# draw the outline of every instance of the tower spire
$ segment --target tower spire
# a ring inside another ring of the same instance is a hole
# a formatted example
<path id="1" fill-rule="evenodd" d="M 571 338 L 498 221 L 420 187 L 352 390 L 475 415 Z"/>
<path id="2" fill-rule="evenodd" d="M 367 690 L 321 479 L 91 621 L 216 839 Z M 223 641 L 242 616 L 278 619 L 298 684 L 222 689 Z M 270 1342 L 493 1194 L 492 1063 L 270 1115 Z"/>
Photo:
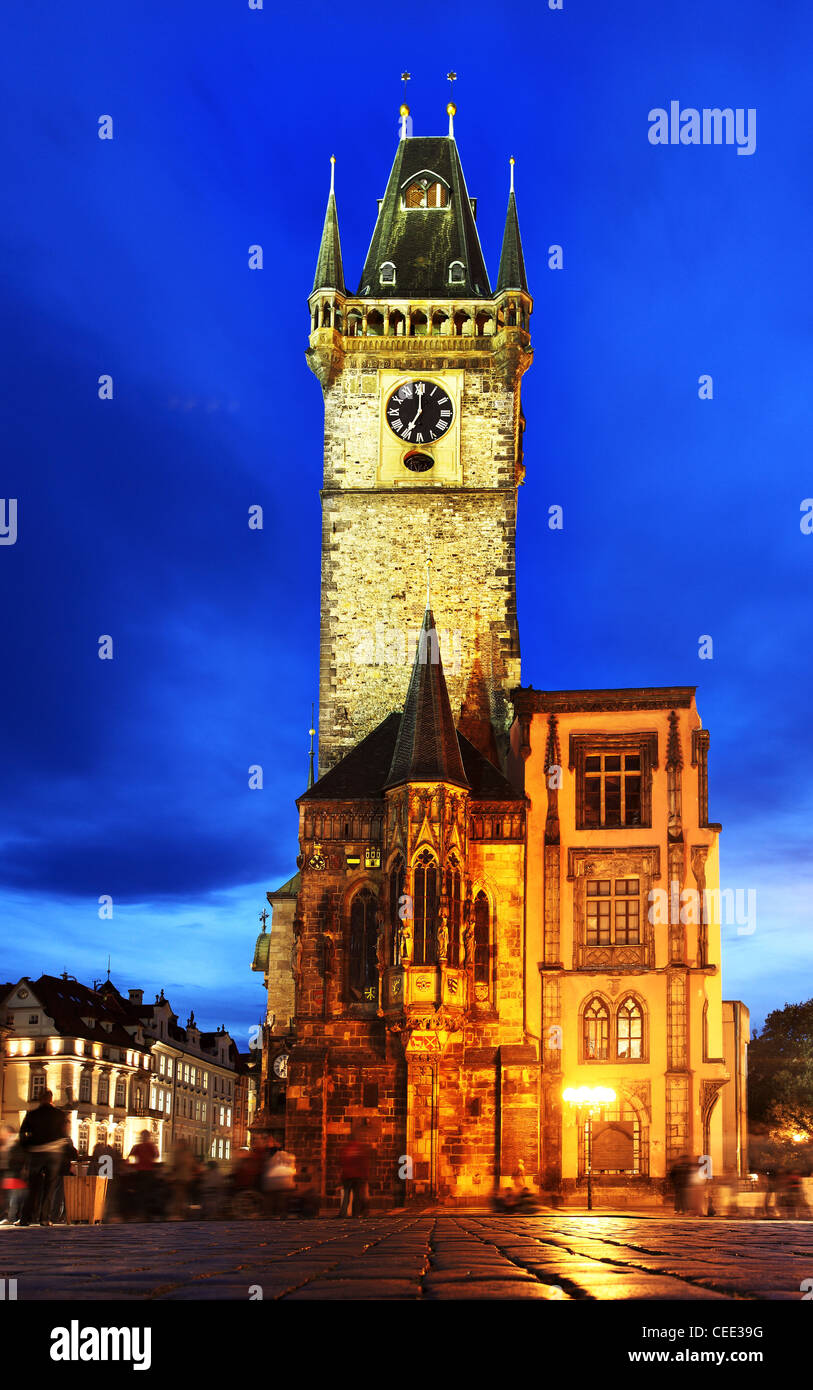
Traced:
<path id="1" fill-rule="evenodd" d="M 427 607 L 417 647 L 415 660 L 386 785 L 390 787 L 412 781 L 435 779 L 465 787 L 469 786 L 464 769 L 440 655 L 434 618 L 431 609 Z"/>
<path id="2" fill-rule="evenodd" d="M 498 294 L 510 290 L 528 293 L 528 288 L 517 211 L 514 187 L 514 157 L 510 158 L 510 182 L 508 206 L 496 289 Z"/>
<path id="3" fill-rule="evenodd" d="M 329 289 L 346 294 L 342 263 L 337 210 L 334 188 L 335 156 L 331 156 L 331 168 L 330 187 L 318 259 L 312 292 Z"/>
<path id="4" fill-rule="evenodd" d="M 314 784 L 314 744 L 313 742 L 315 734 L 314 709 L 314 705 L 312 702 L 312 713 L 311 726 L 309 730 L 310 739 L 309 760 L 309 768 L 307 788 L 310 789 Z"/>

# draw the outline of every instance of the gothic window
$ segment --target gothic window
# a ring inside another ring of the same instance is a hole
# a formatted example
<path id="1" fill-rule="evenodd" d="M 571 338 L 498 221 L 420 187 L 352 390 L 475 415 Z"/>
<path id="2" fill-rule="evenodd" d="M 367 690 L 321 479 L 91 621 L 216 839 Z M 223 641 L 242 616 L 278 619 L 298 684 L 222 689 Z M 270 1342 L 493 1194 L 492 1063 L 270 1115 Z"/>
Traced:
<path id="1" fill-rule="evenodd" d="M 352 998 L 363 1001 L 376 997 L 377 971 L 376 940 L 376 897 L 370 889 L 365 888 L 356 894 L 352 901 L 350 917 L 349 968 L 349 987 Z"/>
<path id="2" fill-rule="evenodd" d="M 459 868 L 453 860 L 445 874 L 444 888 L 446 903 L 448 910 L 447 926 L 449 934 L 449 943 L 447 960 L 449 965 L 460 966 L 461 914 L 461 876 Z"/>
<path id="3" fill-rule="evenodd" d="M 609 1057 L 609 1010 L 601 999 L 593 998 L 586 1006 L 583 1013 L 583 1048 L 585 1060 L 605 1061 Z"/>
<path id="4" fill-rule="evenodd" d="M 591 879 L 586 882 L 586 944 L 590 946 L 631 945 L 640 945 L 640 879 Z"/>
<path id="5" fill-rule="evenodd" d="M 435 176 L 428 175 L 415 178 L 405 189 L 403 195 L 403 206 L 407 210 L 433 208 L 442 208 L 448 206 L 448 190 L 445 184 Z"/>
<path id="6" fill-rule="evenodd" d="M 428 851 L 423 851 L 416 864 L 414 877 L 413 962 L 417 965 L 435 965 L 435 934 L 437 911 L 437 867 Z"/>
<path id="7" fill-rule="evenodd" d="M 396 282 L 396 272 L 394 263 L 390 262 L 384 262 L 380 268 L 380 284 L 394 286 Z"/>
<path id="8" fill-rule="evenodd" d="M 489 906 L 486 894 L 482 890 L 477 893 L 474 903 L 474 976 L 475 984 L 490 985 L 490 939 Z"/>
<path id="9" fill-rule="evenodd" d="M 451 262 L 449 269 L 449 283 L 452 285 L 461 285 L 465 283 L 465 266 L 460 260 Z"/>
<path id="10" fill-rule="evenodd" d="M 633 997 L 626 997 L 619 1006 L 616 1018 L 617 1057 L 621 1059 L 634 1060 L 643 1060 L 643 1010 Z"/>
<path id="11" fill-rule="evenodd" d="M 399 932 L 401 921 L 399 914 L 399 906 L 404 893 L 405 877 L 405 868 L 403 859 L 398 857 L 394 862 L 390 871 L 389 882 L 389 908 L 390 937 L 388 953 L 388 960 L 391 965 L 398 965 L 400 961 L 400 947 Z"/>

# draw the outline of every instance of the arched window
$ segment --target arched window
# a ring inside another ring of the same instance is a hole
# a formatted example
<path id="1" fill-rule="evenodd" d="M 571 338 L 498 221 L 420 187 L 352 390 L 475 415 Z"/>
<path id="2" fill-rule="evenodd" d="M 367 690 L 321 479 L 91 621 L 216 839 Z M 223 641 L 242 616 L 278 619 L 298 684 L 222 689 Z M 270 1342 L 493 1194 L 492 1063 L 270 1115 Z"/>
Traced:
<path id="1" fill-rule="evenodd" d="M 400 961 L 400 937 L 399 932 L 401 920 L 399 913 L 399 905 L 405 890 L 405 868 L 403 859 L 399 856 L 393 863 L 389 877 L 389 912 L 390 936 L 388 954 L 388 960 L 391 965 L 398 965 Z"/>
<path id="2" fill-rule="evenodd" d="M 474 984 L 490 985 L 490 938 L 489 907 L 488 898 L 482 890 L 477 893 L 474 903 Z"/>
<path id="3" fill-rule="evenodd" d="M 585 1060 L 607 1060 L 609 1053 L 609 1011 L 601 999 L 593 998 L 585 1007 L 583 1015 L 583 1047 Z"/>
<path id="4" fill-rule="evenodd" d="M 403 208 L 410 210 L 414 209 L 441 208 L 448 206 L 448 189 L 444 183 L 434 175 L 426 174 L 414 179 L 403 191 Z"/>
<path id="5" fill-rule="evenodd" d="M 456 860 L 452 859 L 444 877 L 444 894 L 448 913 L 447 926 L 449 934 L 449 943 L 447 961 L 449 965 L 460 966 L 461 914 L 461 875 Z"/>
<path id="6" fill-rule="evenodd" d="M 396 271 L 394 263 L 390 262 L 384 262 L 380 268 L 380 285 L 390 285 L 394 286 L 396 282 Z"/>
<path id="7" fill-rule="evenodd" d="M 643 1058 L 643 1010 L 634 998 L 630 996 L 623 1000 L 618 1009 L 617 1016 L 617 1057 L 631 1060 L 639 1060 Z"/>
<path id="8" fill-rule="evenodd" d="M 413 937 L 413 960 L 415 965 L 434 965 L 436 961 L 435 948 L 435 934 L 437 911 L 437 866 L 428 851 L 422 851 L 415 868 Z"/>
<path id="9" fill-rule="evenodd" d="M 451 263 L 449 269 L 449 283 L 453 285 L 461 285 L 465 283 L 465 269 L 464 264 L 458 260 Z"/>
<path id="10" fill-rule="evenodd" d="M 356 894 L 351 904 L 349 954 L 349 987 L 351 995 L 358 1000 L 367 1002 L 376 995 L 377 973 L 376 932 L 376 897 L 370 889 L 365 888 Z"/>

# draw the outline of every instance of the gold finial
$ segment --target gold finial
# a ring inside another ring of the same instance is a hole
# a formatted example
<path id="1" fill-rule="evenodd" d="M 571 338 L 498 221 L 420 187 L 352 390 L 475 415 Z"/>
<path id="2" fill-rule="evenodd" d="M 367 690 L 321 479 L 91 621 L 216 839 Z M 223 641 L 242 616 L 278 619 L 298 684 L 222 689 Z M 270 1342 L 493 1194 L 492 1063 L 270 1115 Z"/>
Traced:
<path id="1" fill-rule="evenodd" d="M 407 117 L 410 113 L 410 109 L 407 104 L 403 103 L 399 109 L 399 113 L 401 117 Z"/>
<path id="2" fill-rule="evenodd" d="M 330 160 L 331 165 L 331 169 L 330 192 L 333 193 L 334 191 L 334 181 L 335 165 L 336 161 L 335 156 L 331 155 Z"/>
<path id="3" fill-rule="evenodd" d="M 456 113 L 456 105 L 451 101 L 446 108 L 449 119 L 449 137 L 454 138 L 454 117 Z"/>
<path id="4" fill-rule="evenodd" d="M 514 192 L 514 169 L 515 161 L 514 157 L 510 157 L 509 164 L 510 162 L 510 192 Z"/>

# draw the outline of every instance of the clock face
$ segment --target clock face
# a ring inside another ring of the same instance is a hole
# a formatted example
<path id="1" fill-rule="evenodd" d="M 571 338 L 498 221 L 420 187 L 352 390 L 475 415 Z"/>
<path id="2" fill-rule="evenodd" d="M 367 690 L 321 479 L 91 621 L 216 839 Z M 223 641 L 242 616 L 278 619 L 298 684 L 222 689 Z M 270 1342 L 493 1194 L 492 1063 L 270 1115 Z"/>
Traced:
<path id="1" fill-rule="evenodd" d="M 281 1053 L 274 1059 L 273 1066 L 274 1075 L 279 1079 L 286 1079 L 288 1071 L 288 1054 Z"/>
<path id="2" fill-rule="evenodd" d="M 402 384 L 389 396 L 386 407 L 386 416 L 389 427 L 404 442 L 412 444 L 425 444 L 439 440 L 448 430 L 453 420 L 453 405 L 450 396 L 440 384 L 429 381 L 417 379 Z"/>

